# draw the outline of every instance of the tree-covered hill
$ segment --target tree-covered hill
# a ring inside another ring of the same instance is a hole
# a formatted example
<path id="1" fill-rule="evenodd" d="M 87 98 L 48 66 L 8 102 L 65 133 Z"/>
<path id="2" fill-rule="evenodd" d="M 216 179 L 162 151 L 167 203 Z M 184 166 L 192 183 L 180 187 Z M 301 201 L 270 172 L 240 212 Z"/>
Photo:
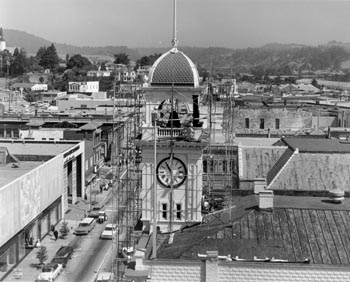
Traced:
<path id="1" fill-rule="evenodd" d="M 332 41 L 324 45 L 316 46 L 309 46 L 297 44 L 285 44 L 273 43 L 257 48 L 233 49 L 217 47 L 207 47 L 209 48 L 179 46 L 179 49 L 187 55 L 200 67 L 209 70 L 223 70 L 223 72 L 250 72 L 260 75 L 288 75 L 307 70 L 337 70 L 348 64 L 343 63 L 350 60 L 350 44 Z M 129 48 L 125 46 L 83 47 L 79 47 L 66 44 L 55 43 L 27 33 L 15 30 L 4 30 L 5 38 L 9 47 L 23 47 L 28 54 L 35 54 L 41 46 L 48 46 L 54 43 L 58 54 L 64 55 L 68 54 L 71 56 L 75 54 L 80 54 L 89 57 L 94 56 L 96 57 L 101 56 L 113 58 L 114 54 L 123 53 L 128 55 L 131 60 L 136 61 L 142 57 L 153 54 L 167 52 L 170 48 Z"/>

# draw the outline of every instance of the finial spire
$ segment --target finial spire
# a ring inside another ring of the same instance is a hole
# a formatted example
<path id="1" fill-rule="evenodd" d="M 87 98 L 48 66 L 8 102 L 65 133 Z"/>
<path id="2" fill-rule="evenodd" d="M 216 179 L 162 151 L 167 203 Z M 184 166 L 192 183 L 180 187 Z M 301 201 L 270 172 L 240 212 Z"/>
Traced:
<path id="1" fill-rule="evenodd" d="M 176 0 L 174 0 L 173 3 L 174 3 L 173 20 L 173 33 L 172 46 L 173 48 L 177 48 L 178 41 L 176 37 Z"/>

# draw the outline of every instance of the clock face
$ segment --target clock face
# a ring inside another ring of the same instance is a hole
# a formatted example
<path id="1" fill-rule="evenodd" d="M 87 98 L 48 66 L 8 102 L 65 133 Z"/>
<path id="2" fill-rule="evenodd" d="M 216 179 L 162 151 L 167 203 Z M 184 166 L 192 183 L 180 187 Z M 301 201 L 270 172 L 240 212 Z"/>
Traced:
<path id="1" fill-rule="evenodd" d="M 158 165 L 157 168 L 157 177 L 159 182 L 164 186 L 168 188 L 176 188 L 183 184 L 187 177 L 187 170 L 185 165 L 180 159 L 174 158 L 169 158 L 171 157 L 163 159 Z"/>

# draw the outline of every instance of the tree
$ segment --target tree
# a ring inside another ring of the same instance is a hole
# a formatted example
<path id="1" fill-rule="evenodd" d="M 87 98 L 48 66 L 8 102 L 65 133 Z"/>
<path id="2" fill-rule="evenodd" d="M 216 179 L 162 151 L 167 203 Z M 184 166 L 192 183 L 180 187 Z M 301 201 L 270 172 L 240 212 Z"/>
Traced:
<path id="1" fill-rule="evenodd" d="M 88 58 L 81 56 L 83 55 L 77 54 L 69 58 L 66 65 L 67 65 L 67 69 L 71 69 L 75 68 L 82 69 L 90 68 L 92 65 Z"/>
<path id="2" fill-rule="evenodd" d="M 60 229 L 61 237 L 64 238 L 68 235 L 69 231 L 68 222 L 64 221 L 63 221 Z"/>
<path id="3" fill-rule="evenodd" d="M 106 70 L 106 66 L 105 62 L 102 62 L 100 68 L 101 71 L 106 71 L 107 69 Z"/>
<path id="4" fill-rule="evenodd" d="M 13 59 L 13 60 L 10 67 L 12 75 L 21 75 L 27 71 L 28 61 L 27 59 L 25 50 L 22 48 L 21 47 L 20 51 L 16 48 L 14 52 Z"/>
<path id="5" fill-rule="evenodd" d="M 6 49 L 4 51 L 0 52 L 0 59 L 1 63 L 0 76 L 4 76 L 8 73 L 10 65 L 12 60 L 12 56 L 10 52 Z"/>
<path id="6" fill-rule="evenodd" d="M 108 91 L 112 89 L 113 89 L 114 77 L 110 76 L 111 77 L 100 77 L 99 82 L 99 87 L 100 91 Z"/>
<path id="7" fill-rule="evenodd" d="M 130 61 L 130 60 L 127 54 L 123 53 L 119 53 L 114 55 L 115 60 L 114 61 L 115 64 L 121 64 L 128 65 Z"/>
<path id="8" fill-rule="evenodd" d="M 137 66 L 149 66 L 153 65 L 153 64 L 161 55 L 161 53 L 154 53 L 153 55 L 145 56 L 141 57 L 136 63 Z"/>
<path id="9" fill-rule="evenodd" d="M 39 266 L 43 266 L 44 265 L 46 260 L 48 259 L 48 255 L 47 250 L 45 246 L 41 246 L 38 251 L 36 255 L 36 257 L 39 261 Z"/>
<path id="10" fill-rule="evenodd" d="M 50 44 L 52 45 L 48 47 L 43 54 L 41 54 L 39 65 L 45 68 L 45 69 L 49 69 L 52 71 L 54 71 L 57 67 L 59 63 L 59 58 L 55 47 L 54 44 Z"/>

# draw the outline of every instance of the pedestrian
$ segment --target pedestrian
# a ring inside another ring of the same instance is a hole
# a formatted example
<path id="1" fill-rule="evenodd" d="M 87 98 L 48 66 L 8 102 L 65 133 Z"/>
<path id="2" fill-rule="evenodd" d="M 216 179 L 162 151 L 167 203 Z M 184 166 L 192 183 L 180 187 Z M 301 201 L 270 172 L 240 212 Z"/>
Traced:
<path id="1" fill-rule="evenodd" d="M 101 183 L 100 188 L 100 193 L 104 192 L 103 191 L 103 187 Z"/>
<path id="2" fill-rule="evenodd" d="M 59 239 L 58 238 L 58 231 L 56 230 L 55 229 L 53 233 L 54 233 L 55 240 Z"/>

